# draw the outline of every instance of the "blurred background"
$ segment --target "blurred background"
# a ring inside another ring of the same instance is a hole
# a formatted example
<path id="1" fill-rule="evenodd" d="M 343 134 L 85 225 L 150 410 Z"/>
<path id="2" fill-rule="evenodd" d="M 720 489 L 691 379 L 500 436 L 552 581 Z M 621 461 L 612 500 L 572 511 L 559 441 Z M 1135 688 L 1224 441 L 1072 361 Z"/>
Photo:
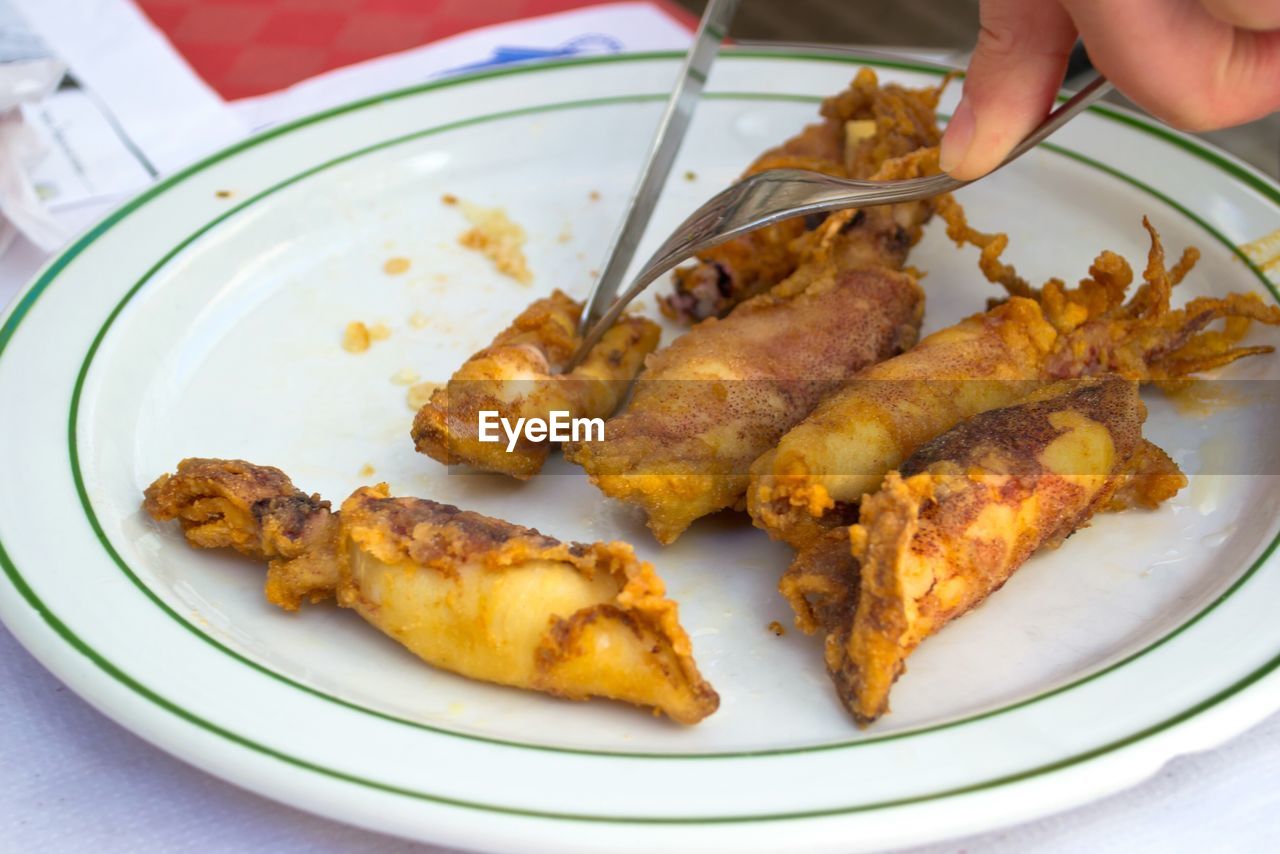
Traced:
<path id="1" fill-rule="evenodd" d="M 746 0 L 739 5 L 731 35 L 740 39 L 818 42 L 888 46 L 896 45 L 953 49 L 964 52 L 972 45 L 979 27 L 978 0 L 825 0 Z M 699 17 L 705 5 L 705 0 L 676 0 L 680 5 Z"/>

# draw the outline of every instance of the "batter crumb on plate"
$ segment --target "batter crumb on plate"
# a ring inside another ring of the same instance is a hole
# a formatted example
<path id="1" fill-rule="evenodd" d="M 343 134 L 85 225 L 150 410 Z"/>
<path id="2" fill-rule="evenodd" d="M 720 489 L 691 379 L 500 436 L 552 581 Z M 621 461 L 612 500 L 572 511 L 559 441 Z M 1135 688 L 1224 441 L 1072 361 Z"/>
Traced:
<path id="1" fill-rule="evenodd" d="M 388 275 L 399 275 L 409 270 L 411 265 L 410 259 L 398 256 L 387 259 L 384 263 L 382 268 L 384 273 Z"/>
<path id="2" fill-rule="evenodd" d="M 420 311 L 415 311 L 409 318 L 409 325 L 415 329 L 421 329 L 429 325 L 430 320 L 429 316 Z"/>
<path id="3" fill-rule="evenodd" d="M 361 353 L 367 350 L 372 342 L 368 327 L 363 322 L 354 321 L 347 324 L 344 330 L 342 338 L 342 346 L 344 350 L 353 353 Z"/>
<path id="4" fill-rule="evenodd" d="M 533 278 L 523 251 L 526 235 L 523 228 L 508 218 L 504 210 L 500 208 L 487 208 L 463 202 L 462 211 L 473 227 L 459 236 L 459 243 L 465 247 L 479 251 L 493 262 L 498 271 L 523 284 L 528 284 Z"/>

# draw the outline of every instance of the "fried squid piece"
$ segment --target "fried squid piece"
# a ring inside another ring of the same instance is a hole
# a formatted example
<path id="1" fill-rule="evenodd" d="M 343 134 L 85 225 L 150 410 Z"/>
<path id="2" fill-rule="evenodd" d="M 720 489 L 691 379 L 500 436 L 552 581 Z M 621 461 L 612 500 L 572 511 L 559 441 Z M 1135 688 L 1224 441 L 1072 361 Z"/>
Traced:
<path id="1" fill-rule="evenodd" d="M 823 101 L 820 112 L 823 118 L 780 146 L 764 153 L 748 168 L 743 177 L 776 168 L 800 168 L 841 177 L 884 180 L 910 176 L 897 173 L 891 162 L 907 154 L 938 145 L 940 133 L 936 123 L 936 108 L 943 86 L 914 90 L 891 84 L 881 86 L 873 70 L 863 67 L 846 90 Z M 796 270 L 804 254 L 796 242 L 823 221 L 822 215 L 795 218 L 758 230 L 699 254 L 696 265 L 676 271 L 673 293 L 659 299 L 664 314 L 675 319 L 694 321 L 727 314 L 735 305 L 776 285 Z M 901 268 L 910 246 L 920 239 L 922 225 L 934 211 L 934 200 L 865 209 L 849 227 L 857 233 L 856 245 L 867 262 Z"/>
<path id="2" fill-rule="evenodd" d="M 915 342 L 923 307 L 923 294 L 912 275 L 880 267 L 843 271 L 831 262 L 830 246 L 772 291 L 742 304 L 725 319 L 708 319 L 650 358 L 628 408 L 605 424 L 604 441 L 566 444 L 566 457 L 582 465 L 604 494 L 640 505 L 647 513 L 649 527 L 660 542 L 670 543 L 698 517 L 739 504 L 748 483 L 749 466 L 828 392 L 860 368 L 899 352 Z M 838 229 L 832 229 L 832 246 L 839 243 Z"/>
<path id="3" fill-rule="evenodd" d="M 1114 253 L 1102 252 L 1078 287 L 1070 288 L 1055 280 L 1038 289 L 1028 287 L 995 253 L 984 248 L 983 271 L 1014 293 L 1006 302 L 929 336 L 909 352 L 866 369 L 828 397 L 753 465 L 747 505 L 756 525 L 799 549 L 811 544 L 826 529 L 853 521 L 858 501 L 924 443 L 977 413 L 1011 404 L 1035 386 L 1058 379 L 1115 372 L 1136 380 L 1165 383 L 1254 354 L 1271 352 L 1270 346 L 1237 346 L 1252 320 L 1280 324 L 1280 307 L 1266 306 L 1256 294 L 1232 294 L 1222 298 L 1195 298 L 1178 310 L 1170 306 L 1172 290 L 1196 261 L 1196 250 L 1188 250 L 1173 269 L 1165 269 L 1162 245 L 1154 228 L 1144 219 L 1152 241 L 1143 284 L 1125 301 L 1134 276 L 1126 260 Z M 1219 318 L 1225 321 L 1221 329 L 1206 328 Z"/>
<path id="4" fill-rule="evenodd" d="M 799 555 L 779 586 L 796 611 L 799 628 L 825 632 L 825 660 L 839 696 L 859 724 L 869 724 L 887 711 L 890 689 L 918 644 L 995 592 L 1038 549 L 1051 548 L 1088 523 L 1094 512 L 1132 505 L 1152 507 L 1176 493 L 1187 482 L 1167 455 L 1141 437 L 1145 412 L 1135 382 L 1111 375 L 1099 378 L 1056 383 L 1036 391 L 1022 403 L 977 415 L 919 449 L 898 471 L 887 474 L 880 490 L 863 500 L 858 524 L 827 532 Z"/>
<path id="5" fill-rule="evenodd" d="M 567 373 L 559 373 L 581 343 L 576 329 L 583 305 L 558 290 L 529 306 L 488 347 L 473 355 L 453 376 L 446 387 L 437 389 L 415 417 L 411 434 L 417 450 L 445 464 L 465 463 L 481 470 L 503 473 L 524 480 L 539 472 L 550 451 L 550 441 L 532 441 L 522 434 L 513 450 L 509 451 L 507 437 L 496 430 L 499 441 L 480 442 L 479 413 L 483 410 L 492 412 L 514 424 L 520 419 L 548 419 L 553 410 L 567 413 L 566 418 L 605 418 L 613 412 L 648 355 L 658 344 L 660 328 L 650 320 L 626 315 L 606 333 L 577 368 Z"/>
<path id="6" fill-rule="evenodd" d="M 829 527 L 856 520 L 856 503 L 862 495 L 875 489 L 888 471 L 897 466 L 915 448 L 973 414 L 1013 403 L 1036 387 L 1025 366 L 1043 361 L 1057 336 L 1034 301 L 1013 297 L 1009 302 L 926 337 L 913 350 L 869 368 L 820 403 L 812 413 L 783 436 L 777 446 L 754 461 L 748 494 L 748 509 L 756 525 L 796 548 L 804 548 Z"/>
<path id="7" fill-rule="evenodd" d="M 244 461 L 194 458 L 181 461 L 176 475 L 162 475 L 145 490 L 144 509 L 157 521 L 179 520 L 188 543 L 197 548 L 231 548 L 256 560 L 269 562 L 264 594 L 270 602 L 287 610 L 297 610 L 304 599 L 316 603 L 332 598 L 341 576 L 337 554 L 339 524 L 329 502 L 296 489 L 288 477 L 278 469 L 253 465 Z"/>
<path id="8" fill-rule="evenodd" d="M 577 700 L 601 696 L 649 707 L 681 723 L 694 724 L 716 710 L 719 696 L 700 676 L 674 602 L 665 598 L 663 582 L 625 543 L 566 544 L 530 529 L 426 499 L 390 497 L 385 484 L 357 489 L 336 513 L 317 496 L 305 496 L 279 470 L 234 460 L 187 459 L 173 475 L 163 475 L 146 490 L 144 509 L 158 521 L 178 519 L 190 544 L 199 548 L 230 547 L 252 558 L 269 561 L 267 599 L 293 611 L 303 600 L 333 597 L 430 664 L 465 676 Z"/>

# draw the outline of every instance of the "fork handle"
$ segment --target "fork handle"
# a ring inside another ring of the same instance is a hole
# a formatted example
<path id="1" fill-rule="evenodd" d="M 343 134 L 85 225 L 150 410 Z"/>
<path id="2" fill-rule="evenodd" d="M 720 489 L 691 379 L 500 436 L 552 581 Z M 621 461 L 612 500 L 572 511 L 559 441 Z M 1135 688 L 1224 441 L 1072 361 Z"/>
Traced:
<path id="1" fill-rule="evenodd" d="M 1039 144 L 1095 101 L 1104 96 L 1114 88 L 1113 84 L 1099 73 L 1092 80 L 1054 110 L 1033 130 L 1011 150 L 1009 154 L 995 169 L 1002 168 Z"/>

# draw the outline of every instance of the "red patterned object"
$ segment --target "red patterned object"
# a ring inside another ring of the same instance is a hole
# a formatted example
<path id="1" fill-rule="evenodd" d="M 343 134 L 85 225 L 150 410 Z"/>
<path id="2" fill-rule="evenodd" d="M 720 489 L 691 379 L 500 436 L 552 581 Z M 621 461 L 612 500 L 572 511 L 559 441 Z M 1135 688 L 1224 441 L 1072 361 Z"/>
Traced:
<path id="1" fill-rule="evenodd" d="M 195 70 L 218 93 L 228 100 L 270 92 L 331 69 L 418 46 L 479 27 L 600 4 L 589 0 L 345 0 L 133 0 Z M 659 0 L 654 4 L 684 23 L 696 23 L 689 13 L 669 0 Z"/>

